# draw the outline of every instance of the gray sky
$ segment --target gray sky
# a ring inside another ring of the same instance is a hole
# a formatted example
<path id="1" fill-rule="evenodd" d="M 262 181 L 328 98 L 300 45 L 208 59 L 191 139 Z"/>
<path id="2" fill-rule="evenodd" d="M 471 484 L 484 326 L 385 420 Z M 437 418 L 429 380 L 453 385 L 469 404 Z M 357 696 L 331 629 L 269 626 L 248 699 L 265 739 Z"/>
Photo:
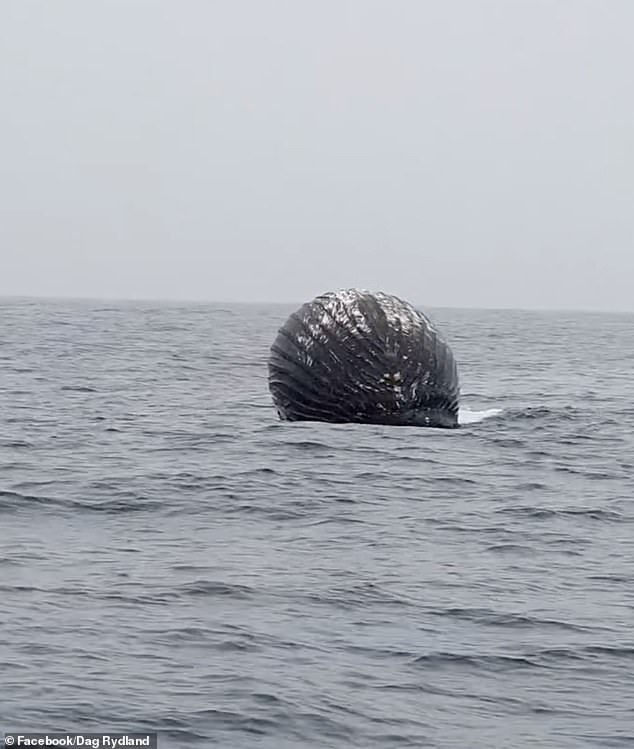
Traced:
<path id="1" fill-rule="evenodd" d="M 634 309 L 634 1 L 628 0 L 170 0 L 1 0 L 0 5 L 0 294 L 300 302 L 326 290 L 348 286 L 386 290 L 428 306 L 540 307 Z"/>

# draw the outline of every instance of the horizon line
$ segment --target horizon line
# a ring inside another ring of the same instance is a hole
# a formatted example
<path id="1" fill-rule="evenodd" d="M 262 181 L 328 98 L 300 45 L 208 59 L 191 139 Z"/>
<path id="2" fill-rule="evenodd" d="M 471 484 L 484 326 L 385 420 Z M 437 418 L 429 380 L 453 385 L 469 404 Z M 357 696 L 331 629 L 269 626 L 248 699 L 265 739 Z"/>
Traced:
<path id="1" fill-rule="evenodd" d="M 300 301 L 274 301 L 227 299 L 216 299 L 165 297 L 126 297 L 104 296 L 31 294 L 8 294 L 0 293 L 0 301 L 9 300 L 13 301 L 94 302 L 109 302 L 135 304 L 150 303 L 158 304 L 197 305 L 233 305 L 256 306 L 299 306 L 310 300 Z M 415 306 L 441 310 L 460 310 L 530 312 L 609 314 L 616 315 L 634 315 L 634 309 L 596 307 L 592 308 L 568 307 L 536 307 L 520 306 L 516 307 L 502 306 L 464 306 L 429 304 L 422 304 L 415 301 L 411 303 Z"/>

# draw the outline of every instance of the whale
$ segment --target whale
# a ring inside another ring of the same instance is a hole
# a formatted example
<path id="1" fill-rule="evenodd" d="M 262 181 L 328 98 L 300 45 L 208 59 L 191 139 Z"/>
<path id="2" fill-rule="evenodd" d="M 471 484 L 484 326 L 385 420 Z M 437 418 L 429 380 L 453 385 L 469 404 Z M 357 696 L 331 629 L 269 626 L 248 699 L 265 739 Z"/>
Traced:
<path id="1" fill-rule="evenodd" d="M 430 319 L 411 304 L 394 295 L 351 288 L 321 294 L 292 313 L 280 329 L 271 347 L 268 362 L 268 385 L 279 420 L 293 422 L 302 421 L 452 428 L 458 427 L 460 389 L 457 365 L 450 347 Z"/>

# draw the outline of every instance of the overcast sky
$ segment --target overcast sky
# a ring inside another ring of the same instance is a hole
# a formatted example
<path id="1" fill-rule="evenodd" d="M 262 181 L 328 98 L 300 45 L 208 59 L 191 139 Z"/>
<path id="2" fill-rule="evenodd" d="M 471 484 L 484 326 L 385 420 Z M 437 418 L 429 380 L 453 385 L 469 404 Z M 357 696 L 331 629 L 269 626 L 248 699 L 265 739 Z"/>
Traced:
<path id="1" fill-rule="evenodd" d="M 351 286 L 385 290 L 427 306 L 634 309 L 634 0 L 1 0 L 0 5 L 0 295 L 28 295 L 301 302 L 325 290 Z"/>

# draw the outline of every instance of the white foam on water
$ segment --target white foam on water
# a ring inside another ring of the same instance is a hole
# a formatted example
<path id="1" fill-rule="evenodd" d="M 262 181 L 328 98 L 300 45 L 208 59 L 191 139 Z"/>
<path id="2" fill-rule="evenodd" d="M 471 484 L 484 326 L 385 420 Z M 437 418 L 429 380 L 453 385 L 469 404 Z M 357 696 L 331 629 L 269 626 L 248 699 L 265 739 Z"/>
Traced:
<path id="1" fill-rule="evenodd" d="M 493 408 L 480 411 L 475 411 L 465 408 L 460 408 L 459 411 L 458 420 L 460 425 L 464 425 L 478 423 L 486 419 L 497 415 L 501 413 L 503 409 L 499 408 Z"/>

